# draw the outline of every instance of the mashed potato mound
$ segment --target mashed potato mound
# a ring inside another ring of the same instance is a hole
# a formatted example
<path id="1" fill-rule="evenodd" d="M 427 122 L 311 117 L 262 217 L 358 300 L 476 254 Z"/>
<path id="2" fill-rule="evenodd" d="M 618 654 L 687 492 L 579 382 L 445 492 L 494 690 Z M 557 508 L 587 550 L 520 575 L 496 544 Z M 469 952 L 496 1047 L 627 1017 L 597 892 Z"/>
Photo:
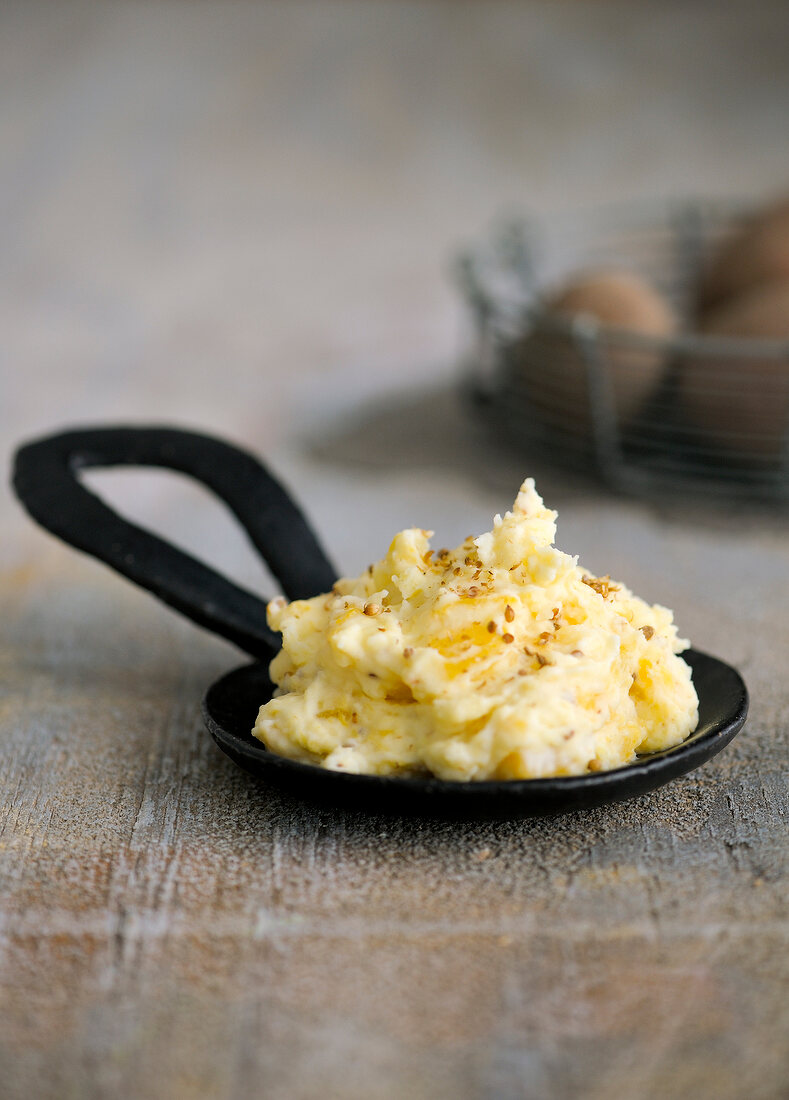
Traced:
<path id="1" fill-rule="evenodd" d="M 262 706 L 253 732 L 272 752 L 334 770 L 372 774 L 432 774 L 446 780 L 516 779 L 579 774 L 625 766 L 639 754 L 668 748 L 682 742 L 698 724 L 698 701 L 688 665 L 678 656 L 689 644 L 678 639 L 669 609 L 649 605 L 609 578 L 590 577 L 573 558 L 553 547 L 556 514 L 546 509 L 531 480 L 524 482 L 511 513 L 495 517 L 493 531 L 465 541 L 457 550 L 430 550 L 430 532 L 412 528 L 396 535 L 385 558 L 358 578 L 338 580 L 330 594 L 288 603 L 280 597 L 268 605 L 268 624 L 283 635 L 282 650 L 270 664 L 275 696 Z"/>

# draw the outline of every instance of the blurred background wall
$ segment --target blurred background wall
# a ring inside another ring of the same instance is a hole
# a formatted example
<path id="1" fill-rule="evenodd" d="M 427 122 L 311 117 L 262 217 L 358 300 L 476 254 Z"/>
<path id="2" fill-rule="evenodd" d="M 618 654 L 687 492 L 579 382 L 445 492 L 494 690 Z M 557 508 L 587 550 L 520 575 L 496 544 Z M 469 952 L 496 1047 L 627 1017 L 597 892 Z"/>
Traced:
<path id="1" fill-rule="evenodd" d="M 269 3 L 199 2 L 30 3 L 6 0 L 0 15 L 0 198 L 0 315 L 4 444 L 62 423 L 103 419 L 170 420 L 224 431 L 265 451 L 301 482 L 318 511 L 332 483 L 323 463 L 309 463 L 301 441 L 319 424 L 352 412 L 359 401 L 453 376 L 461 338 L 460 307 L 447 273 L 452 255 L 504 209 L 556 210 L 620 198 L 695 194 L 759 196 L 789 183 L 789 9 L 785 3 L 453 2 L 326 0 Z"/>

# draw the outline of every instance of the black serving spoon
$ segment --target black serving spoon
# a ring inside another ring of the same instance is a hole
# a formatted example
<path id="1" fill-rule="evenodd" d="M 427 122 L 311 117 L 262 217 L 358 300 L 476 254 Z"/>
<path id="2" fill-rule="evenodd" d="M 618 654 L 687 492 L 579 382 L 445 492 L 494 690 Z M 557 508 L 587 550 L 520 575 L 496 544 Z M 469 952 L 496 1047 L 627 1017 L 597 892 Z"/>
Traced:
<path id="1" fill-rule="evenodd" d="M 577 776 L 527 780 L 454 782 L 430 778 L 378 777 L 330 771 L 277 756 L 250 735 L 259 708 L 272 694 L 267 664 L 279 648 L 279 637 L 266 626 L 265 602 L 157 536 L 122 519 L 79 481 L 78 471 L 92 467 L 147 466 L 166 468 L 190 475 L 216 493 L 230 507 L 290 599 L 307 598 L 329 590 L 337 575 L 304 517 L 285 490 L 253 455 L 212 437 L 170 428 L 119 427 L 68 431 L 26 444 L 16 453 L 13 482 L 17 494 L 32 517 L 55 535 L 106 563 L 195 622 L 238 645 L 257 660 L 223 676 L 209 688 L 202 703 L 205 722 L 218 746 L 244 769 L 299 796 L 336 805 L 404 815 L 466 820 L 536 816 L 590 807 L 639 795 L 695 768 L 722 750 L 743 726 L 748 710 L 748 693 L 737 671 L 714 657 L 692 650 L 685 654 L 701 704 L 698 729 L 678 747 L 642 757 L 633 764 L 610 771 Z"/>

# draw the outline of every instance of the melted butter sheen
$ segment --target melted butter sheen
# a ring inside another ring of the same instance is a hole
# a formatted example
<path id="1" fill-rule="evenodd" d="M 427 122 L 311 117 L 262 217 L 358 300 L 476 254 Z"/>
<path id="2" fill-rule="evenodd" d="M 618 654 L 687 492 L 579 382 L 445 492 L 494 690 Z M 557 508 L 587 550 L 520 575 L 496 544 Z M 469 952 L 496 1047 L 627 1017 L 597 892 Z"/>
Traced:
<path id="1" fill-rule="evenodd" d="M 306 601 L 273 600 L 268 607 L 268 624 L 283 635 L 282 649 L 270 666 L 276 696 L 261 707 L 253 733 L 274 752 L 331 769 L 370 774 L 432 774 L 450 780 L 510 779 L 579 774 L 613 768 L 633 761 L 637 753 L 668 748 L 684 740 L 696 726 L 698 701 L 686 663 L 678 656 L 689 644 L 678 638 L 670 610 L 646 604 L 617 582 L 588 575 L 573 558 L 554 547 L 556 514 L 545 508 L 530 479 L 522 487 L 511 512 L 495 517 L 493 530 L 450 551 L 432 552 L 429 532 L 411 528 L 396 535 L 386 556 L 358 578 L 338 581 L 332 592 Z"/>

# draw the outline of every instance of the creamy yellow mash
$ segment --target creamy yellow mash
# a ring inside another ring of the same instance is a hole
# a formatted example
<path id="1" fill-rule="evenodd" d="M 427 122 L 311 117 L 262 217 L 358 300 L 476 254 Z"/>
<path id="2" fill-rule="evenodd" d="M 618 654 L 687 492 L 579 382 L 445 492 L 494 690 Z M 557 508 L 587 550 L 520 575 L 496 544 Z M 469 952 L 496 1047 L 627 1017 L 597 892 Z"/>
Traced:
<path id="1" fill-rule="evenodd" d="M 511 512 L 495 518 L 492 532 L 465 541 L 457 550 L 430 550 L 430 532 L 412 528 L 396 535 L 385 558 L 355 579 L 340 579 L 329 594 L 289 603 L 280 597 L 268 604 L 268 624 L 283 635 L 282 649 L 270 665 L 276 693 L 260 710 L 253 733 L 275 753 L 335 770 L 373 774 L 432 774 L 448 780 L 507 779 L 579 774 L 627 765 L 637 754 L 672 747 L 687 737 L 698 723 L 697 700 L 688 665 L 677 655 L 689 644 L 678 638 L 669 609 L 649 605 L 607 577 L 590 577 L 571 556 L 553 547 L 556 514 L 546 509 L 530 478 L 523 484 Z"/>

